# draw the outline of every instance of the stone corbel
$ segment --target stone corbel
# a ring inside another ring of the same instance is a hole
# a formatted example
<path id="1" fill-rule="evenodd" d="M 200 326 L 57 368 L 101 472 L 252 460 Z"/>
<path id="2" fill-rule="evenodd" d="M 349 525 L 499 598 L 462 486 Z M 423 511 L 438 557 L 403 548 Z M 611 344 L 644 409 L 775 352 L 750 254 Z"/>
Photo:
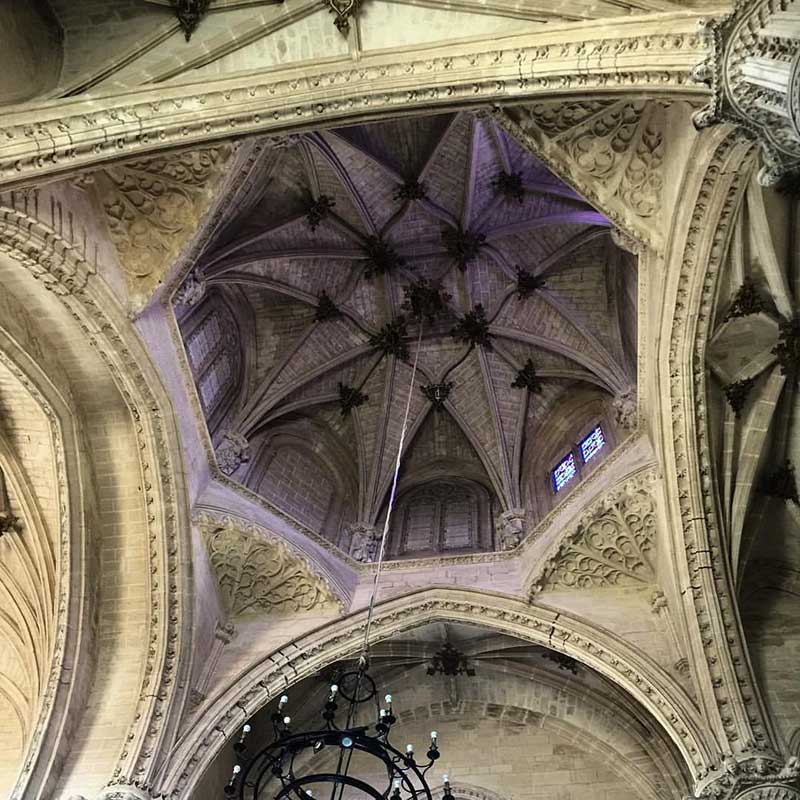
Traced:
<path id="1" fill-rule="evenodd" d="M 190 693 L 190 705 L 194 707 L 201 704 L 205 700 L 212 677 L 223 653 L 225 646 L 230 643 L 235 636 L 235 626 L 231 623 L 223 624 L 218 620 L 215 628 L 214 641 L 196 685 Z"/>

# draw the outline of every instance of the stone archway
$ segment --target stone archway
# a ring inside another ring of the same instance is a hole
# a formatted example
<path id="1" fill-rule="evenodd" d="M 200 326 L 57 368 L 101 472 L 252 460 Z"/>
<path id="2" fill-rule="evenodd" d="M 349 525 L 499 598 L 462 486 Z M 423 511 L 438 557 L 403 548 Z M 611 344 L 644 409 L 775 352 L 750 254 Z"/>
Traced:
<path id="1" fill-rule="evenodd" d="M 372 624 L 371 642 L 377 642 L 432 621 L 450 621 L 477 625 L 558 650 L 591 667 L 620 687 L 652 714 L 678 748 L 694 781 L 700 781 L 717 762 L 719 757 L 714 737 L 682 688 L 647 657 L 617 637 L 568 614 L 537 605 L 529 605 L 494 594 L 444 588 L 430 588 L 380 604 Z M 337 661 L 350 657 L 359 650 L 366 623 L 366 613 L 358 613 L 296 640 L 265 657 L 202 708 L 197 721 L 162 763 L 156 791 L 187 799 L 200 775 L 224 744 L 251 715 L 288 686 Z"/>

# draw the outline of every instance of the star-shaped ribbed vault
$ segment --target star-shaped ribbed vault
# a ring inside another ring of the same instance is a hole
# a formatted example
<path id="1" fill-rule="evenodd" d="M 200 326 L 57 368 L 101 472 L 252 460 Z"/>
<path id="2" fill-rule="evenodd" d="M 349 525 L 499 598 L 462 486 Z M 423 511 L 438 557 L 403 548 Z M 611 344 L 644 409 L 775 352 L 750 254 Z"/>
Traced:
<path id="1" fill-rule="evenodd" d="M 636 269 L 632 257 L 612 243 L 608 221 L 491 120 L 464 112 L 305 134 L 276 147 L 253 147 L 248 177 L 232 188 L 226 216 L 178 296 L 177 315 L 220 467 L 274 506 L 361 559 L 368 559 L 372 531 L 385 513 L 414 358 L 419 347 L 417 383 L 410 406 L 409 428 L 389 555 L 493 549 L 518 542 L 498 535 L 496 521 L 514 517 L 523 528 L 542 518 L 555 504 L 549 470 L 599 421 L 612 447 L 617 437 L 611 403 L 635 383 L 636 329 Z"/>

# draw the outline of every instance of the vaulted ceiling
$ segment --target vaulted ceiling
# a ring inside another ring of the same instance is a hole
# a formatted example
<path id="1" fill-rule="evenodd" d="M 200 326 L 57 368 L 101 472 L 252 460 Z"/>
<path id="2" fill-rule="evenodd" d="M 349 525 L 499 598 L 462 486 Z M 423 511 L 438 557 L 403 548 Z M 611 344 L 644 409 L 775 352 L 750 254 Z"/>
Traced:
<path id="1" fill-rule="evenodd" d="M 548 470 L 593 425 L 602 419 L 609 441 L 615 440 L 610 402 L 635 383 L 636 319 L 636 269 L 632 257 L 610 241 L 608 221 L 491 120 L 462 113 L 305 134 L 276 148 L 256 149 L 249 177 L 231 188 L 226 212 L 178 297 L 177 311 L 200 396 L 218 452 L 227 450 L 227 431 L 247 441 L 247 457 L 222 468 L 311 529 L 336 541 L 341 526 L 357 521 L 375 525 L 385 508 L 414 362 L 418 365 L 409 411 L 409 434 L 400 491 L 434 480 L 465 481 L 482 487 L 491 498 L 492 513 L 525 507 L 534 521 L 552 507 Z M 211 341 L 215 335 L 228 341 L 228 349 Z"/>

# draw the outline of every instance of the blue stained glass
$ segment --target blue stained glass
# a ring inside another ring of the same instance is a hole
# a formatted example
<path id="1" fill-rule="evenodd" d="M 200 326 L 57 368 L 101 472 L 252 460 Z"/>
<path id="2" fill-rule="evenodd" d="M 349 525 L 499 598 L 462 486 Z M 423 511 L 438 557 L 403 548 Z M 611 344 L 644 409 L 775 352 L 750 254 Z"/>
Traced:
<path id="1" fill-rule="evenodd" d="M 580 444 L 581 455 L 584 463 L 589 462 L 604 447 L 606 443 L 601 426 L 597 425 L 591 432 Z"/>
<path id="2" fill-rule="evenodd" d="M 575 477 L 577 473 L 577 466 L 573 454 L 569 453 L 552 471 L 552 478 L 553 486 L 556 492 L 561 491 L 567 483 Z"/>

